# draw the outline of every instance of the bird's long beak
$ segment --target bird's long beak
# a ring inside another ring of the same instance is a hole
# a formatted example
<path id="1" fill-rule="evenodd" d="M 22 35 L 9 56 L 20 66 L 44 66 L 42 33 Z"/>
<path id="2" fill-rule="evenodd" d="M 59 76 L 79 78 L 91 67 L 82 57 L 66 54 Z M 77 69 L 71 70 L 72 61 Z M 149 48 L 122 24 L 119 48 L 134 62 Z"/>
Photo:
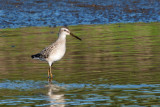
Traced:
<path id="1" fill-rule="evenodd" d="M 76 36 L 72 33 L 70 33 L 70 35 L 80 40 L 82 40 L 82 39 Z"/>

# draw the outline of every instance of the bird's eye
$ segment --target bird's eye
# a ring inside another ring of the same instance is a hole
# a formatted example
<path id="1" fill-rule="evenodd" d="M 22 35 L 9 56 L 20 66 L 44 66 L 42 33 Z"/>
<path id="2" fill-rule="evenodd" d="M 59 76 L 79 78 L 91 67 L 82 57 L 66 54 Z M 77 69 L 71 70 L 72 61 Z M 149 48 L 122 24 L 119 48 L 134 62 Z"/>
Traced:
<path id="1" fill-rule="evenodd" d="M 64 31 L 67 31 L 65 28 Z"/>

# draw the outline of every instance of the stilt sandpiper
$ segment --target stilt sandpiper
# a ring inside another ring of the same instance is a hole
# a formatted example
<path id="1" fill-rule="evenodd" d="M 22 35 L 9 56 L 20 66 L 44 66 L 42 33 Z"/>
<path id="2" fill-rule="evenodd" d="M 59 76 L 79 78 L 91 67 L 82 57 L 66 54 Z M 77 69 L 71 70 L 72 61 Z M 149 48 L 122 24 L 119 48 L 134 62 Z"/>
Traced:
<path id="1" fill-rule="evenodd" d="M 49 65 L 48 75 L 48 79 L 50 75 L 50 78 L 53 78 L 51 71 L 51 67 L 54 62 L 59 60 L 64 56 L 66 49 L 66 36 L 69 35 L 70 35 L 80 40 L 81 40 L 80 38 L 76 36 L 72 33 L 70 31 L 68 28 L 63 27 L 61 28 L 60 28 L 58 36 L 58 39 L 53 43 L 47 47 L 42 50 L 41 52 L 31 56 L 34 59 L 38 59 L 43 61 L 47 61 Z"/>

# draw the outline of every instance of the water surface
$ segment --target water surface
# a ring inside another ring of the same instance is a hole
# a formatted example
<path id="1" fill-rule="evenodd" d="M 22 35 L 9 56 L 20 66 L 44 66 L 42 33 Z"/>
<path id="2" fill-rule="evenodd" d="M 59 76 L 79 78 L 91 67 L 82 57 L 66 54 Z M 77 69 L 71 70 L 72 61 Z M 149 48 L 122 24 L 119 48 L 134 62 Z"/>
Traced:
<path id="1" fill-rule="evenodd" d="M 145 22 L 159 22 L 160 20 L 160 1 L 158 0 L 104 0 L 71 0 L 19 0 L 0 0 L 0 28 L 16 28 L 30 26 L 61 26 L 65 25 L 94 24 L 101 24 L 120 23 L 124 23 Z"/>
<path id="2" fill-rule="evenodd" d="M 69 26 L 72 32 L 83 39 L 83 42 L 69 36 L 67 36 L 67 51 L 63 59 L 53 64 L 53 71 L 54 78 L 52 83 L 48 83 L 47 76 L 48 64 L 40 61 L 31 59 L 30 55 L 37 53 L 52 42 L 56 40 L 57 34 L 59 28 L 39 27 L 29 27 L 13 29 L 2 29 L 0 33 L 0 102 L 0 106 L 4 107 L 9 105 L 17 107 L 18 106 L 26 107 L 35 106 L 41 106 L 52 107 L 56 106 L 60 107 L 69 106 L 77 106 L 81 107 L 90 106 L 156 106 L 160 105 L 160 77 L 159 79 L 160 71 L 160 60 L 159 56 L 160 50 L 160 23 L 137 23 L 133 24 L 119 24 L 103 25 Z"/>

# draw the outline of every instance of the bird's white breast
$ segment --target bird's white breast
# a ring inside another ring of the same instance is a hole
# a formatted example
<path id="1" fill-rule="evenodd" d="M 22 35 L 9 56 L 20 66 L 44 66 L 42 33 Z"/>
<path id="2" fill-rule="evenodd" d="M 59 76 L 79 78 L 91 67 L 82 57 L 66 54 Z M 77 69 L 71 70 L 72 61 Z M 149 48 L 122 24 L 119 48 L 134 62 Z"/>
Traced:
<path id="1" fill-rule="evenodd" d="M 52 62 L 60 60 L 64 55 L 66 50 L 66 49 L 65 45 L 61 45 L 63 44 L 60 45 L 57 47 L 56 48 L 53 52 L 52 51 L 50 55 L 49 58 Z"/>

